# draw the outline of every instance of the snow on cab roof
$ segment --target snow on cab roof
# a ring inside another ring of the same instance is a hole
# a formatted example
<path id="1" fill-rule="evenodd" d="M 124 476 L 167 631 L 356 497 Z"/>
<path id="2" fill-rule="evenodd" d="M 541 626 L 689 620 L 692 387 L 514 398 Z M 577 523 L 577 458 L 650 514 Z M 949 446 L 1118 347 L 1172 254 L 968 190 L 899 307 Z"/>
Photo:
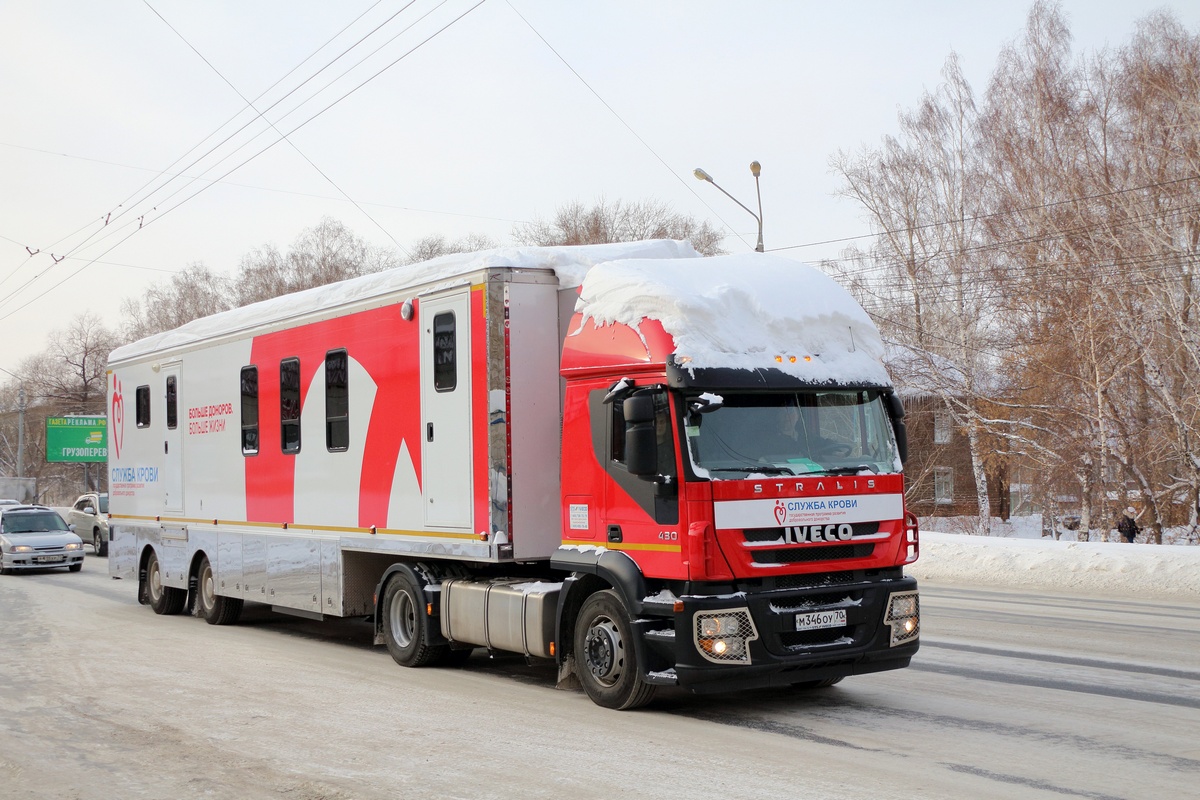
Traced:
<path id="1" fill-rule="evenodd" d="M 173 330 L 153 335 L 116 349 L 110 356 L 110 363 L 182 347 L 219 336 L 232 334 L 302 316 L 307 314 L 412 288 L 452 286 L 466 275 L 488 268 L 549 269 L 554 271 L 563 287 L 577 287 L 589 269 L 599 262 L 635 258 L 655 260 L 678 258 L 699 259 L 699 255 L 687 241 L 651 240 L 639 242 L 561 247 L 523 247 L 454 254 L 277 297 L 195 320 Z"/>
<path id="2" fill-rule="evenodd" d="M 636 258 L 612 261 L 595 266 L 585 276 L 576 310 L 600 324 L 622 323 L 635 327 L 644 319 L 657 319 L 675 340 L 677 357 L 689 368 L 777 369 L 811 383 L 888 386 L 892 385 L 882 361 L 884 349 L 878 329 L 854 298 L 830 277 L 807 264 L 758 252 L 693 260 L 650 261 Z"/>

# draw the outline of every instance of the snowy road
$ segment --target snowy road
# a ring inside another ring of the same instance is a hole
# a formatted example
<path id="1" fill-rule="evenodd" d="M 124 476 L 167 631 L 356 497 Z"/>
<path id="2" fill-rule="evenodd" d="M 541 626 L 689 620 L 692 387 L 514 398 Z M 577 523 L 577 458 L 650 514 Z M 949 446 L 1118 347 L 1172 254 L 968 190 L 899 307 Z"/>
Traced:
<path id="1" fill-rule="evenodd" d="M 553 670 L 511 658 L 490 661 L 478 653 L 464 669 L 401 670 L 371 639 L 362 622 L 315 623 L 249 609 L 242 625 L 218 629 L 191 617 L 158 617 L 136 604 L 133 585 L 108 579 L 104 560 L 89 556 L 83 572 L 0 577 L 0 795 L 6 798 L 326 798 L 692 798 L 1152 798 L 1193 796 L 1200 777 L 1200 607 L 1166 603 L 1049 596 L 928 584 L 923 587 L 923 649 L 909 670 L 855 678 L 821 692 L 768 691 L 705 698 L 669 693 L 644 712 L 614 713 L 593 706 L 581 693 L 553 690 Z"/>

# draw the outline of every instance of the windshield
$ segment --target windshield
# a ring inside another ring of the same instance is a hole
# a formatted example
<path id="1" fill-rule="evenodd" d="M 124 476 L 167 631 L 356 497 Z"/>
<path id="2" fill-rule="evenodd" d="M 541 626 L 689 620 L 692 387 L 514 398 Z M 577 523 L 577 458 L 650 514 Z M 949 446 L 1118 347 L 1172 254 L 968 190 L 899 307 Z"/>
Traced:
<path id="1" fill-rule="evenodd" d="M 70 530 L 62 519 L 56 512 L 31 512 L 27 513 L 13 513 L 5 514 L 0 521 L 3 533 L 21 533 Z"/>
<path id="2" fill-rule="evenodd" d="M 879 473 L 900 471 L 890 422 L 880 390 L 811 391 L 780 393 L 723 393 L 720 407 L 703 414 L 690 412 L 686 421 L 686 433 L 693 464 L 714 479 L 738 479 L 754 473 L 774 475 L 855 474 L 863 470 Z"/>

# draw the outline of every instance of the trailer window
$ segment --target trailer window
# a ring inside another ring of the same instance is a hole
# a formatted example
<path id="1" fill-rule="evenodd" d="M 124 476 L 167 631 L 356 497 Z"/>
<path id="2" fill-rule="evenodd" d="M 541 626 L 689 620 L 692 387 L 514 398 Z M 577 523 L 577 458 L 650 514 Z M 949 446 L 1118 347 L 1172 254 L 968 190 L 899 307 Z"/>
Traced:
<path id="1" fill-rule="evenodd" d="M 296 453 L 300 451 L 301 443 L 300 420 L 301 405 L 300 398 L 300 362 L 297 357 L 281 360 L 280 369 L 280 403 L 282 452 L 287 453 Z"/>
<path id="2" fill-rule="evenodd" d="M 240 376 L 241 398 L 241 427 L 242 431 L 241 444 L 243 455 L 257 454 L 259 446 L 258 370 L 255 366 L 242 367 Z"/>
<path id="3" fill-rule="evenodd" d="M 433 354 L 435 391 L 448 393 L 456 388 L 457 380 L 456 357 L 456 335 L 455 318 L 453 312 L 446 312 L 435 315 L 433 323 Z"/>
<path id="4" fill-rule="evenodd" d="M 343 349 L 328 352 L 325 359 L 326 425 L 327 449 L 331 451 L 346 451 L 349 446 L 348 395 L 348 358 L 347 351 Z"/>
<path id="5" fill-rule="evenodd" d="M 150 389 L 148 385 L 136 387 L 135 396 L 136 427 L 143 428 L 149 427 L 151 419 Z"/>
<path id="6" fill-rule="evenodd" d="M 166 414 L 167 428 L 172 430 L 176 429 L 178 425 L 177 402 L 177 376 L 171 375 L 166 377 Z"/>

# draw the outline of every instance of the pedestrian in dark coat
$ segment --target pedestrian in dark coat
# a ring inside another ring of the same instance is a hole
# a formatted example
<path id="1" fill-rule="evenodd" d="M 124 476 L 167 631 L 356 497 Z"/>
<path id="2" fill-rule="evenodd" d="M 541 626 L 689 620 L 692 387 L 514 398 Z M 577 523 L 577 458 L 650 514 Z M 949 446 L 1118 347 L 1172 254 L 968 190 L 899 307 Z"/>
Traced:
<path id="1" fill-rule="evenodd" d="M 1141 515 L 1132 507 L 1127 507 L 1117 525 L 1117 530 L 1123 542 L 1133 543 L 1140 530 L 1136 522 L 1137 517 Z"/>

